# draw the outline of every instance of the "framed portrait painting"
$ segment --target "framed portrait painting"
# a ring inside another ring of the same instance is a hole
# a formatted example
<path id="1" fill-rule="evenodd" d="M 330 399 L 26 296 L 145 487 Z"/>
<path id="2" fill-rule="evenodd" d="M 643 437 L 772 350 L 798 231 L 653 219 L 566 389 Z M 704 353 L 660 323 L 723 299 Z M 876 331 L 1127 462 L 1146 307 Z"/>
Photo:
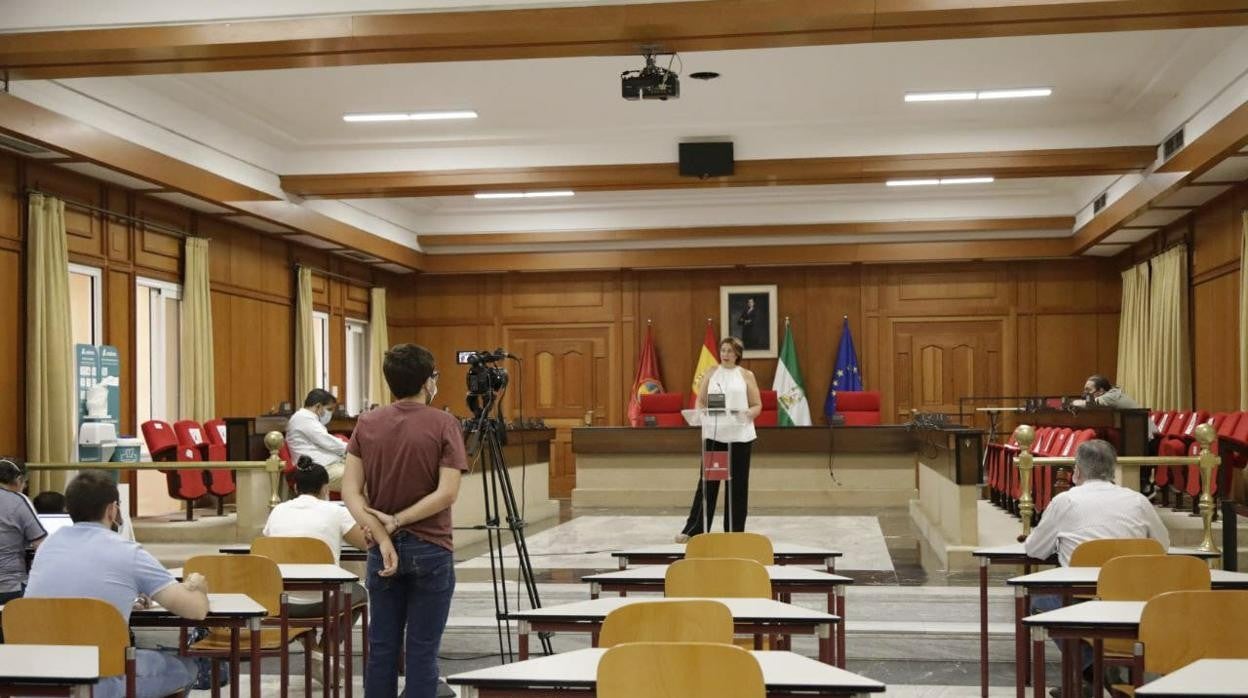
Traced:
<path id="1" fill-rule="evenodd" d="M 741 286 L 720 286 L 721 315 L 720 320 L 721 331 L 741 339 L 745 349 L 743 358 L 776 358 L 778 354 L 777 305 L 777 285 L 745 285 Z"/>

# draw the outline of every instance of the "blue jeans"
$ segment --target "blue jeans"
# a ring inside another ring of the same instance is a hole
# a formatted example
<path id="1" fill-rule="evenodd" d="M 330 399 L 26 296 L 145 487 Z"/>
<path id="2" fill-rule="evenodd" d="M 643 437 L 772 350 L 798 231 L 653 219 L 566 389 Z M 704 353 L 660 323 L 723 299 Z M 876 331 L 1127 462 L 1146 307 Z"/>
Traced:
<path id="1" fill-rule="evenodd" d="M 395 698 L 397 691 L 397 671 L 400 651 L 406 641 L 405 672 L 405 698 L 435 698 L 438 684 L 437 654 L 447 620 L 455 582 L 452 554 L 449 550 L 421 540 L 401 530 L 392 537 L 399 561 L 396 575 L 382 578 L 378 573 L 383 567 L 378 546 L 369 550 L 366 585 L 369 594 L 370 618 L 369 631 L 370 651 L 364 692 L 368 698 Z"/>
<path id="2" fill-rule="evenodd" d="M 138 649 L 136 653 L 136 686 L 138 698 L 159 698 L 188 689 L 196 678 L 196 665 L 193 659 L 179 656 L 172 652 Z M 94 698 L 125 698 L 125 676 L 114 676 L 100 679 L 93 692 Z"/>

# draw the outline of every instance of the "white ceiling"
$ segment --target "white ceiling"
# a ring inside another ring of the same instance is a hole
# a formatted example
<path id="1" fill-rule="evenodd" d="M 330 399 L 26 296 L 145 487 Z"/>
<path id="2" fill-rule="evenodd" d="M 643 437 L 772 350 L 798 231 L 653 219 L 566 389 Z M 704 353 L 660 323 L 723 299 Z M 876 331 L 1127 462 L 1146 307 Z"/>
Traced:
<path id="1" fill-rule="evenodd" d="M 1093 147 L 1159 143 L 1169 132 L 1227 92 L 1248 66 L 1248 28 L 1226 28 L 828 46 L 684 54 L 679 71 L 716 70 L 724 75 L 711 83 L 682 78 L 682 99 L 668 102 L 627 102 L 619 96 L 619 72 L 641 66 L 641 58 L 611 57 L 384 65 L 204 74 L 14 82 L 14 94 L 264 190 L 277 192 L 278 174 L 462 169 L 675 161 L 678 141 L 717 136 L 735 141 L 737 159 L 788 158 Z M 992 185 L 904 189 L 858 185 L 581 193 L 569 200 L 479 201 L 468 197 L 304 202 L 306 206 L 419 250 L 418 234 L 455 234 L 1074 215 L 1116 182 L 1115 176 L 1000 180 Z M 19 22 L 54 22 L 59 7 L 63 23 L 135 23 L 281 15 L 286 12 L 394 11 L 415 3 L 379 0 L 360 5 L 336 0 L 202 3 L 125 1 L 92 11 L 68 0 L 10 0 L 9 5 L 31 5 L 25 17 L 0 19 L 0 31 Z M 1044 99 L 959 103 L 904 103 L 905 91 L 1051 86 L 1054 96 Z M 344 123 L 343 112 L 466 109 L 480 111 L 481 118 L 467 122 Z M 528 6 L 520 0 L 501 0 L 464 7 L 446 0 L 426 0 L 420 8 Z M 1248 173 L 1236 162 L 1207 175 L 1244 179 Z M 1163 226 L 1170 212 L 1153 211 L 1144 221 Z M 1062 231 L 1000 233 L 1020 238 Z M 608 4 L 600 2 L 544 2 L 548 5 Z M 744 236 L 727 244 L 757 244 Z"/>

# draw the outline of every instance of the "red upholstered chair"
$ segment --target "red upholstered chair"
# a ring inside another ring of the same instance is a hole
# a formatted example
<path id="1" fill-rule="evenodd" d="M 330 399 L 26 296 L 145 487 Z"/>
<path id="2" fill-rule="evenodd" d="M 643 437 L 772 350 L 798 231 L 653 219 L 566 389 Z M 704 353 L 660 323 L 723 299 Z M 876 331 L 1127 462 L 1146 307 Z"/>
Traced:
<path id="1" fill-rule="evenodd" d="M 881 424 L 880 405 L 880 393 L 876 391 L 837 391 L 836 396 L 836 412 L 844 417 L 844 425 L 849 426 L 864 426 L 877 425 Z"/>
<path id="2" fill-rule="evenodd" d="M 1228 437 L 1234 434 L 1241 421 L 1245 420 L 1245 413 L 1237 412 L 1215 414 L 1210 421 L 1216 431 L 1217 437 L 1211 445 L 1211 452 L 1220 455 L 1219 443 L 1223 437 Z M 1202 486 L 1199 466 L 1193 466 L 1186 467 L 1185 477 L 1174 477 L 1174 486 L 1180 493 L 1185 492 L 1194 499 L 1200 495 Z M 1215 468 L 1211 476 L 1210 493 L 1215 496 L 1218 492 L 1219 468 Z M 1193 439 L 1188 448 L 1187 455 L 1196 456 L 1200 454 L 1200 444 Z M 1182 469 L 1175 468 L 1177 472 L 1182 473 Z"/>
<path id="3" fill-rule="evenodd" d="M 220 469 L 208 470 L 208 487 L 210 492 L 218 498 L 218 514 L 223 513 L 221 498 L 228 496 L 236 491 L 235 474 L 233 470 Z M 211 460 L 228 460 L 227 451 L 227 437 L 226 426 L 223 420 L 215 419 L 204 423 L 204 435 L 210 446 L 220 446 L 219 456 L 214 456 Z"/>
<path id="4" fill-rule="evenodd" d="M 1196 425 L 1207 418 L 1207 412 L 1201 411 L 1175 413 L 1160 437 L 1158 448 L 1158 456 L 1180 456 L 1186 454 L 1191 435 Z M 1160 488 L 1168 487 L 1171 480 L 1171 469 L 1167 466 L 1157 466 L 1154 473 L 1154 482 Z"/>
<path id="5" fill-rule="evenodd" d="M 141 430 L 150 455 L 153 461 L 175 461 L 178 443 L 175 431 L 172 426 L 165 422 L 157 420 L 145 421 L 141 426 Z"/>
<path id="6" fill-rule="evenodd" d="M 683 393 L 656 393 L 640 396 L 640 412 L 644 424 L 648 415 L 654 417 L 655 426 L 662 427 L 674 427 L 687 426 L 681 412 L 684 408 L 685 400 Z"/>
<path id="7" fill-rule="evenodd" d="M 210 444 L 219 445 L 223 447 L 227 445 L 227 434 L 225 422 L 221 419 L 214 419 L 203 423 L 205 439 Z"/>
<path id="8" fill-rule="evenodd" d="M 226 448 L 223 438 L 219 444 L 213 441 L 219 437 L 219 432 L 209 439 L 209 431 L 193 420 L 180 420 L 173 425 L 178 438 L 178 446 L 193 446 L 201 453 L 202 460 L 219 462 L 227 459 Z M 204 471 L 207 491 L 217 498 L 217 515 L 224 515 L 224 498 L 236 490 L 233 471 L 228 469 L 213 469 Z M 211 431 L 216 432 L 215 428 Z"/>
<path id="9" fill-rule="evenodd" d="M 169 497 L 186 501 L 186 521 L 194 521 L 194 502 L 209 493 L 205 481 L 205 471 L 201 469 L 164 470 L 167 480 L 167 486 Z M 176 461 L 181 462 L 199 462 L 203 460 L 200 451 L 191 445 L 179 445 L 176 450 Z"/>
<path id="10" fill-rule="evenodd" d="M 759 427 L 768 426 L 778 426 L 778 401 L 777 392 L 773 390 L 760 390 L 760 397 L 762 410 L 759 415 L 755 420 L 754 424 Z"/>

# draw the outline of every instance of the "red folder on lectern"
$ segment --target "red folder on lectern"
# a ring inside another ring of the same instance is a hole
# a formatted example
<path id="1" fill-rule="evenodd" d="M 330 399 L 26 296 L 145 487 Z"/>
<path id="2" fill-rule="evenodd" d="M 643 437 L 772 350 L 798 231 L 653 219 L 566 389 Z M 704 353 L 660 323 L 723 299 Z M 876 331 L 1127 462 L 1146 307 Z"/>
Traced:
<path id="1" fill-rule="evenodd" d="M 729 454 L 725 451 L 708 451 L 703 454 L 703 462 L 704 478 L 709 481 L 722 481 L 728 479 L 729 471 Z"/>

